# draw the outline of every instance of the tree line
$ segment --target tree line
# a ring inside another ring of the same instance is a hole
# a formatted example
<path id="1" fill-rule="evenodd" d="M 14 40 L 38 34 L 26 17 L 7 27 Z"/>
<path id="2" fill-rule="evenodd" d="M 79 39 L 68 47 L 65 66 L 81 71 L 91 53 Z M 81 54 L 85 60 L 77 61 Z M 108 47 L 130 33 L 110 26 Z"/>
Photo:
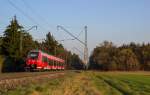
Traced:
<path id="1" fill-rule="evenodd" d="M 91 69 L 95 69 L 105 71 L 116 71 L 114 70 L 123 71 L 129 71 L 144 70 L 149 71 L 150 69 L 150 45 L 149 43 L 145 44 L 146 43 L 141 44 L 137 44 L 133 42 L 132 42 L 129 44 L 124 44 L 120 46 L 115 46 L 112 42 L 104 41 L 104 42 L 95 48 L 94 48 L 93 52 L 90 57 L 89 61 L 90 65 L 89 68 Z"/>
<path id="2" fill-rule="evenodd" d="M 18 23 L 18 21 L 15 16 L 10 22 L 10 24 L 8 25 L 3 33 L 3 35 L 4 36 L 0 37 L 0 55 L 3 56 L 4 60 L 3 64 L 2 65 L 2 71 L 5 72 L 11 72 L 24 71 L 25 63 L 26 58 L 29 51 L 34 49 L 38 49 L 43 51 L 47 53 L 61 58 L 66 60 L 66 68 L 69 69 L 82 69 L 83 65 L 81 60 L 77 54 L 72 53 L 64 48 L 62 44 L 58 43 L 58 41 L 56 41 L 53 35 L 49 32 L 46 34 L 46 38 L 44 40 L 40 41 L 33 40 L 32 34 L 31 36 L 27 31 L 26 32 L 23 26 Z M 22 48 L 22 49 L 19 48 L 23 47 Z"/>
<path id="3" fill-rule="evenodd" d="M 32 35 L 29 34 L 29 32 L 25 31 L 24 27 L 18 23 L 18 21 L 15 16 L 10 22 L 10 23 L 6 28 L 4 32 L 2 37 L 0 37 L 0 66 L 2 67 L 2 71 L 5 72 L 11 72 L 24 71 L 26 57 L 28 52 L 33 49 L 38 49 L 43 51 L 49 54 L 54 55 L 61 58 L 65 60 L 65 63 L 66 69 L 83 69 L 84 65 L 82 61 L 77 54 L 75 54 L 68 50 L 64 48 L 62 44 L 58 43 L 58 42 L 50 32 L 47 33 L 45 39 L 41 41 L 37 41 L 33 39 Z M 146 70 L 150 70 L 150 45 L 149 43 L 145 44 L 145 43 L 141 44 L 137 44 L 133 42 L 119 46 L 114 45 L 112 42 L 104 41 L 104 42 L 97 46 L 93 51 L 89 58 L 89 69 L 92 69 L 106 71 L 113 71 L 117 70 L 122 71 L 127 71 Z M 1 63 L 2 55 L 4 60 L 2 65 Z M 22 51 L 21 52 L 20 45 L 22 45 L 22 49 Z M 22 44 L 21 43 L 21 37 L 22 35 Z"/>

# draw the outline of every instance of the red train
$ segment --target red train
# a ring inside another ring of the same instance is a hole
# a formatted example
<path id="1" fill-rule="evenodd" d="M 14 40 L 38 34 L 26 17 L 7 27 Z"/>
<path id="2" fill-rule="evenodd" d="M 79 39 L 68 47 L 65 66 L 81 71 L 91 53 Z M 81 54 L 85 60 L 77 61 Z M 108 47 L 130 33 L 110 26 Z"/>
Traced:
<path id="1" fill-rule="evenodd" d="M 63 59 L 50 55 L 39 50 L 33 50 L 29 52 L 26 60 L 26 65 L 25 69 L 28 70 L 63 70 L 65 69 L 64 65 L 65 61 Z"/>

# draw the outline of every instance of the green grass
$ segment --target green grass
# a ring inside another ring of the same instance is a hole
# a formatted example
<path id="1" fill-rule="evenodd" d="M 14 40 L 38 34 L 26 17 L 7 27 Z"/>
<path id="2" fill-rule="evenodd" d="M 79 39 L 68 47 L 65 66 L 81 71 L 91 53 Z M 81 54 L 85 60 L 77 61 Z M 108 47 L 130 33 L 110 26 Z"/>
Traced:
<path id="1" fill-rule="evenodd" d="M 120 73 L 116 72 L 116 75 L 114 71 L 114 73 L 95 73 L 95 75 L 93 79 L 94 82 L 98 89 L 105 95 L 150 95 L 150 73 L 149 75 L 145 75 L 145 73 L 136 74 L 138 73 L 132 73 L 132 74 L 128 72 L 124 73 Z M 101 80 L 101 84 L 100 82 Z M 102 84 L 104 85 L 101 85 Z"/>
<path id="2" fill-rule="evenodd" d="M 79 73 L 72 72 L 66 73 L 66 75 L 64 77 L 55 79 L 52 79 L 39 84 L 36 84 L 32 83 L 29 85 L 25 87 L 18 87 L 17 89 L 13 90 L 7 92 L 6 95 L 150 95 L 150 73 L 148 72 L 104 72 L 82 71 Z"/>

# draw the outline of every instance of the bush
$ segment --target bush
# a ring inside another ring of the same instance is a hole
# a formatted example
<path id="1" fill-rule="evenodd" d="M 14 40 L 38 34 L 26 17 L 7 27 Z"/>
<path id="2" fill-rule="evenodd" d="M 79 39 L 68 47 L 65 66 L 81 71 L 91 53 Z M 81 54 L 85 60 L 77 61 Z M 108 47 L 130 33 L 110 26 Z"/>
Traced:
<path id="1" fill-rule="evenodd" d="M 2 68 L 2 72 L 20 72 L 24 71 L 25 61 L 21 58 L 8 57 L 7 56 L 3 62 Z"/>

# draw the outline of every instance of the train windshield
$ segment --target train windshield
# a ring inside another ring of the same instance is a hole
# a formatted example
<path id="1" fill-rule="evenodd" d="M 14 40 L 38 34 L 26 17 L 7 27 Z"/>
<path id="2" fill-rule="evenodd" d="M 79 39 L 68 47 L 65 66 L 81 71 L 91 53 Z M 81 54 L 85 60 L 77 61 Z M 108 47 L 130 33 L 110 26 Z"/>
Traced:
<path id="1" fill-rule="evenodd" d="M 28 58 L 34 59 L 38 59 L 39 52 L 31 52 L 28 54 Z"/>

